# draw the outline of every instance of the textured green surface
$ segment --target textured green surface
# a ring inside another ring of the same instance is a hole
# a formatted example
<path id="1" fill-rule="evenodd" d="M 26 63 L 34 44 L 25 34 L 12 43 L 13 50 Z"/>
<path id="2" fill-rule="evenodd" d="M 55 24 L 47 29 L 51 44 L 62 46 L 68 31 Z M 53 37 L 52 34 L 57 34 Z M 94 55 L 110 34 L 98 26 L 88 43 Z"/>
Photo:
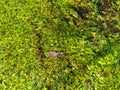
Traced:
<path id="1" fill-rule="evenodd" d="M 92 1 L 86 0 L 22 0 L 1 0 L 0 3 L 0 90 L 119 90 L 120 86 L 120 21 L 120 0 L 90 0 Z M 61 55 L 57 58 L 48 56 L 47 53 L 53 51 L 59 53 L 64 52 L 65 54 Z"/>

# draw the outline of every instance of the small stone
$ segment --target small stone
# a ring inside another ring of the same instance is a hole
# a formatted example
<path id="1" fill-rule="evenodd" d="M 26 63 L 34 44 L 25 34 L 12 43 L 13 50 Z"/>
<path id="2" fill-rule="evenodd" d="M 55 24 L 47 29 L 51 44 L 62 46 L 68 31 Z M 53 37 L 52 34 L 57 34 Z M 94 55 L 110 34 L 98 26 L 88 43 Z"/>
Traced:
<path id="1" fill-rule="evenodd" d="M 54 57 L 57 58 L 58 57 L 58 53 L 53 51 L 49 51 L 51 52 L 48 52 L 48 56 L 50 57 Z"/>

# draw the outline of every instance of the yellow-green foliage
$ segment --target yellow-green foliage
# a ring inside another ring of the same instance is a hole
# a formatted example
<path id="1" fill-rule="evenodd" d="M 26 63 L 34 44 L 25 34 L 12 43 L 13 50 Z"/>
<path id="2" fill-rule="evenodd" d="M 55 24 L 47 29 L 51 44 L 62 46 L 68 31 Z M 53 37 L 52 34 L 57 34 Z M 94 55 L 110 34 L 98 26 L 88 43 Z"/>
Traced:
<path id="1" fill-rule="evenodd" d="M 120 45 L 120 16 L 120 0 L 23 0 L 25 1 L 17 0 L 2 0 L 0 3 L 0 89 L 3 90 L 37 90 L 93 90 L 119 90 L 120 86 Z M 59 54 L 56 56 L 48 55 L 50 52 Z"/>

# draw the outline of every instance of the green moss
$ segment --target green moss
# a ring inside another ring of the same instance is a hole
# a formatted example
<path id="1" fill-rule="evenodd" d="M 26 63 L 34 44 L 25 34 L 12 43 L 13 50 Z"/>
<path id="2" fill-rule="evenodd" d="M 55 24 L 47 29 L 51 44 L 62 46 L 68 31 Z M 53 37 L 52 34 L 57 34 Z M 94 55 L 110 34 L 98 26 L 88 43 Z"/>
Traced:
<path id="1" fill-rule="evenodd" d="M 120 75 L 119 71 L 120 67 L 120 47 L 119 36 L 120 32 L 119 13 L 120 10 L 119 5 L 120 4 L 119 0 L 114 1 L 110 0 L 103 0 L 99 1 L 94 0 L 90 1 L 76 0 L 56 0 L 33 0 L 17 1 L 5 0 L 0 2 L 0 28 L 1 26 L 0 33 L 0 89 L 7 89 L 14 90 L 12 89 L 29 90 L 74 90 L 103 89 L 118 90 L 120 87 Z M 57 53 L 65 53 L 56 58 L 47 56 L 49 51 L 53 51 Z"/>

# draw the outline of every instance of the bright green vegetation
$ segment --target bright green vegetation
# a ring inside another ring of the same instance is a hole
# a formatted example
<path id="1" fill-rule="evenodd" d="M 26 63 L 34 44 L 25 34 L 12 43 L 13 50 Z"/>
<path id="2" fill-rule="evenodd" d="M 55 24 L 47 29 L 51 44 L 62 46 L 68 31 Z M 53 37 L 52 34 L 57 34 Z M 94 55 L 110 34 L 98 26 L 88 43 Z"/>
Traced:
<path id="1" fill-rule="evenodd" d="M 119 90 L 120 86 L 120 0 L 1 0 L 0 3 L 0 90 Z M 53 51 L 60 53 L 63 52 L 67 54 L 62 55 L 57 58 L 51 57 L 46 53 Z"/>

